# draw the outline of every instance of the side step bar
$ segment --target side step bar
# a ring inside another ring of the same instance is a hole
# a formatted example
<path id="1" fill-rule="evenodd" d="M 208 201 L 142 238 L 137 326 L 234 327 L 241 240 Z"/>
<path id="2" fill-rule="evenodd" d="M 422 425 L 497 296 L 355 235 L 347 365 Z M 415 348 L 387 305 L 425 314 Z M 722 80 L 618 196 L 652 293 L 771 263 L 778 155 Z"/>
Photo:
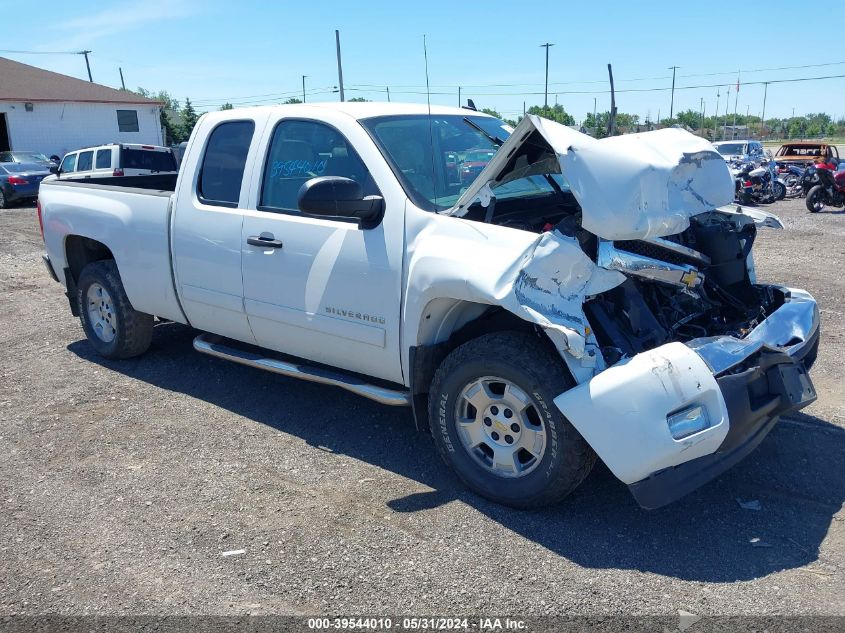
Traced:
<path id="1" fill-rule="evenodd" d="M 199 352 L 245 365 L 279 374 L 318 383 L 340 387 L 356 394 L 386 405 L 397 406 L 410 406 L 411 402 L 410 392 L 390 389 L 367 383 L 360 378 L 332 370 L 285 361 L 273 358 L 264 357 L 256 353 L 231 347 L 222 343 L 220 337 L 209 334 L 201 334 L 194 339 L 193 348 Z"/>

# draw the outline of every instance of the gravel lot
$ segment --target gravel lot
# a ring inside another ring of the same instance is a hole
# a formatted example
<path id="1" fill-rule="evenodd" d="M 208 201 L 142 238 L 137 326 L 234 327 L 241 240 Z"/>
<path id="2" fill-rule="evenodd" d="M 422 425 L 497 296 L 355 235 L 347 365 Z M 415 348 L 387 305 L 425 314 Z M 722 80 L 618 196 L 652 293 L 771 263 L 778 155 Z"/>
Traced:
<path id="1" fill-rule="evenodd" d="M 94 356 L 59 287 L 44 272 L 34 208 L 0 210 L 0 324 L 0 616 L 15 614 L 584 614 L 832 614 L 845 615 L 845 540 L 843 471 L 845 448 L 845 400 L 841 386 L 845 353 L 845 213 L 808 214 L 799 199 L 768 207 L 783 218 L 787 231 L 761 230 L 756 253 L 760 278 L 809 289 L 821 303 L 823 328 L 820 358 L 813 373 L 820 401 L 779 425 L 756 452 L 718 480 L 669 507 L 650 512 L 639 509 L 625 488 L 601 464 L 564 505 L 543 512 L 517 512 L 491 504 L 465 491 L 439 461 L 429 438 L 416 434 L 409 412 L 374 404 L 340 390 L 287 379 L 198 354 L 191 350 L 192 329 L 171 324 L 158 325 L 151 350 L 138 360 L 111 362 Z M 741 509 L 736 499 L 760 501 L 760 510 Z"/>

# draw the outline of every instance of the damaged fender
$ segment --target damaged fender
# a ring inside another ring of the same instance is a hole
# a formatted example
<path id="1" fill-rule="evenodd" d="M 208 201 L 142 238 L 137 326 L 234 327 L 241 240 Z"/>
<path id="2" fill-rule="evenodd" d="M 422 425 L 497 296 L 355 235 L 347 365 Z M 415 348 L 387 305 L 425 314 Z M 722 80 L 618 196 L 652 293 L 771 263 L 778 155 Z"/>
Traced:
<path id="1" fill-rule="evenodd" d="M 410 332 L 418 333 L 421 324 L 432 315 L 425 310 L 436 299 L 454 299 L 501 307 L 545 330 L 559 351 L 568 351 L 575 359 L 584 356 L 588 340 L 583 304 L 587 296 L 603 292 L 620 284 L 626 279 L 622 273 L 598 268 L 583 251 L 575 239 L 554 231 L 537 235 L 504 227 L 427 214 L 427 225 L 421 229 L 412 245 L 408 273 L 414 290 L 408 294 L 404 317 Z M 415 340 L 411 345 L 441 342 L 437 340 Z M 477 242 L 471 250 L 466 247 L 468 237 Z"/>
<path id="2" fill-rule="evenodd" d="M 556 405 L 584 438 L 617 478 L 627 484 L 635 483 L 660 470 L 713 453 L 723 442 L 729 430 L 728 410 L 719 386 L 709 367 L 697 353 L 682 343 L 674 342 L 636 355 L 609 368 L 589 380 L 563 393 L 554 399 Z M 693 406 L 703 406 L 709 419 L 709 427 L 682 439 L 673 439 L 667 417 Z"/>

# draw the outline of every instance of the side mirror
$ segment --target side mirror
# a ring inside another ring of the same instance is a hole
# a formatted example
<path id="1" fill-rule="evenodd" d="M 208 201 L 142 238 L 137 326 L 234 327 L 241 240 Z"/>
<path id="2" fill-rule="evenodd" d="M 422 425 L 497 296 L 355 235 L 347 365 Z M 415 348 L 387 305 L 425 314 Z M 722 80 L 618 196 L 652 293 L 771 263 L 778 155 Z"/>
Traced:
<path id="1" fill-rule="evenodd" d="M 49 167 L 50 174 L 59 175 L 60 171 L 59 166 L 55 165 L 53 165 Z"/>
<path id="2" fill-rule="evenodd" d="M 362 186 L 352 179 L 336 176 L 321 176 L 306 181 L 301 187 L 298 193 L 298 207 L 305 214 L 321 217 L 348 218 L 357 218 L 361 229 L 371 229 L 379 224 L 384 212 L 384 199 L 379 196 L 364 196 Z"/>

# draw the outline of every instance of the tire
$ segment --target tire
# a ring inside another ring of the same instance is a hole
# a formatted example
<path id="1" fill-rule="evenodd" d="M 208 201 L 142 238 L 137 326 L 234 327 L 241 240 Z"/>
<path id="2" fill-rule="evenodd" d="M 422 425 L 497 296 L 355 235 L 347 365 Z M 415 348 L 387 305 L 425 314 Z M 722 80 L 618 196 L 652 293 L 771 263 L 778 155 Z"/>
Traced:
<path id="1" fill-rule="evenodd" d="M 823 185 L 816 185 L 809 190 L 807 194 L 805 204 L 809 212 L 816 213 L 824 209 L 824 203 L 825 193 Z"/>
<path id="2" fill-rule="evenodd" d="M 8 207 L 8 203 L 9 204 L 4 191 L 3 190 L 1 186 L 0 189 L 0 209 L 4 209 Z"/>
<path id="3" fill-rule="evenodd" d="M 783 200 L 786 196 L 786 186 L 778 180 L 773 183 L 773 193 L 775 200 Z"/>
<path id="4" fill-rule="evenodd" d="M 494 502 L 520 509 L 539 508 L 559 503 L 585 479 L 595 463 L 596 455 L 577 431 L 553 403 L 553 398 L 574 385 L 554 350 L 542 344 L 535 335 L 517 332 L 496 332 L 471 340 L 452 351 L 437 370 L 431 385 L 429 405 L 432 434 L 439 454 L 469 489 Z M 502 455 L 499 464 L 507 464 L 506 470 L 496 466 L 493 455 Z M 469 403 L 471 399 L 480 405 L 477 409 Z"/>
<path id="5" fill-rule="evenodd" d="M 125 359 L 140 355 L 148 349 L 151 343 L 154 316 L 135 311 L 125 293 L 116 264 L 112 259 L 89 263 L 82 271 L 78 280 L 76 298 L 82 326 L 91 345 L 99 355 L 111 359 Z"/>

